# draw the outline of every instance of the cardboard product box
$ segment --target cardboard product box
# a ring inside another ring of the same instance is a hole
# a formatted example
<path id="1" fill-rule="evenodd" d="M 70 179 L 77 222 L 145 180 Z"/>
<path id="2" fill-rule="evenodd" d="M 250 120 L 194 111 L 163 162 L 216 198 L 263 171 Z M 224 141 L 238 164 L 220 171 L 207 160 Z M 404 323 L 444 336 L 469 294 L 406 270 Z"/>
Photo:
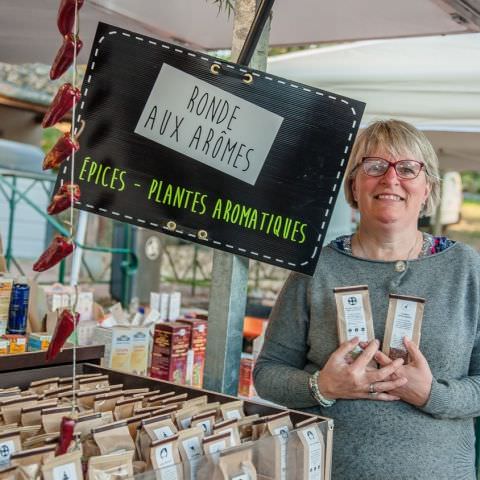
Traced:
<path id="1" fill-rule="evenodd" d="M 85 290 L 87 289 L 79 291 L 77 304 L 76 307 L 76 312 L 80 313 L 80 318 L 79 322 L 90 322 L 94 320 L 94 295 L 92 290 Z"/>
<path id="2" fill-rule="evenodd" d="M 130 373 L 141 375 L 147 375 L 149 355 L 150 331 L 149 327 L 131 327 L 131 342 Z"/>
<path id="3" fill-rule="evenodd" d="M 186 324 L 177 322 L 170 323 L 160 323 L 155 326 L 153 344 L 153 349 L 151 367 L 151 373 L 153 377 L 177 383 L 184 384 L 186 379 L 187 361 L 187 353 L 189 348 L 191 331 L 190 326 Z"/>
<path id="4" fill-rule="evenodd" d="M 254 359 L 252 354 L 242 353 L 241 357 L 239 373 L 239 380 L 238 395 L 246 397 L 251 397 L 255 396 L 255 391 L 253 381 L 253 377 Z"/>
<path id="5" fill-rule="evenodd" d="M 154 292 L 150 292 L 150 308 L 158 311 L 160 315 L 159 321 L 166 321 L 168 318 L 168 312 L 170 297 L 168 293 Z"/>
<path id="6" fill-rule="evenodd" d="M 187 355 L 177 356 L 167 356 L 153 353 L 152 356 L 152 365 L 150 369 L 150 377 L 173 382 L 175 383 L 184 385 L 186 382 L 187 360 Z"/>
<path id="7" fill-rule="evenodd" d="M 13 286 L 13 278 L 0 277 L 0 335 L 5 335 L 8 323 L 10 302 Z"/>
<path id="8" fill-rule="evenodd" d="M 40 351 L 47 350 L 49 346 L 51 339 L 52 335 L 44 332 L 37 333 L 30 333 L 28 336 L 27 351 L 31 352 L 36 351 Z"/>
<path id="9" fill-rule="evenodd" d="M 96 327 L 94 334 L 96 343 L 103 344 L 105 345 L 105 353 L 103 366 L 110 368 L 128 372 L 130 368 L 130 363 L 132 343 L 132 335 L 130 329 L 127 327 L 116 326 L 111 328 L 100 327 Z"/>
<path id="10" fill-rule="evenodd" d="M 77 326 L 76 330 L 77 336 L 77 342 L 79 346 L 86 346 L 91 345 L 96 342 L 95 335 L 95 330 L 98 325 L 97 321 L 81 321 Z"/>
<path id="11" fill-rule="evenodd" d="M 189 347 L 195 351 L 205 351 L 207 343 L 208 323 L 207 321 L 202 319 L 197 318 L 187 319 L 183 318 L 178 320 L 178 323 L 183 323 L 190 326 L 191 331 L 190 338 L 190 343 Z"/>
<path id="12" fill-rule="evenodd" d="M 154 330 L 153 353 L 161 354 L 167 356 L 175 356 L 186 355 L 190 345 L 190 339 L 191 329 L 189 325 L 177 322 L 173 322 L 169 323 L 161 323 L 156 325 Z"/>
<path id="13" fill-rule="evenodd" d="M 186 376 L 186 385 L 190 385 L 195 387 L 202 388 L 203 384 L 203 380 L 205 363 L 205 359 L 206 351 L 202 350 L 196 351 L 192 349 L 188 351 L 187 359 Z"/>
<path id="14" fill-rule="evenodd" d="M 26 340 L 26 336 L 22 335 L 7 334 L 0 337 L 0 338 L 9 341 L 9 347 L 8 352 L 9 354 L 22 353 L 26 352 L 26 347 L 27 343 Z"/>
<path id="15" fill-rule="evenodd" d="M 175 321 L 180 317 L 181 303 L 181 292 L 177 291 L 170 293 L 168 308 L 168 320 L 171 321 Z"/>
<path id="16" fill-rule="evenodd" d="M 5 339 L 0 339 L 0 355 L 7 354 L 9 353 L 9 340 Z"/>

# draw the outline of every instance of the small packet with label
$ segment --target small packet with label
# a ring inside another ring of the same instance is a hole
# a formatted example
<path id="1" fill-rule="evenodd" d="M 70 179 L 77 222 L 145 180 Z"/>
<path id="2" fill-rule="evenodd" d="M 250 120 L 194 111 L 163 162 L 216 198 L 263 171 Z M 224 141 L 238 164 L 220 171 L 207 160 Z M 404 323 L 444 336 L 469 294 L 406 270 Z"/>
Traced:
<path id="1" fill-rule="evenodd" d="M 150 417 L 150 413 L 144 413 L 142 414 L 136 415 L 129 418 L 125 420 L 127 424 L 130 434 L 135 444 L 137 433 L 139 430 L 141 425 L 141 421 Z"/>
<path id="2" fill-rule="evenodd" d="M 260 440 L 256 450 L 255 463 L 258 473 L 271 478 L 275 478 L 281 480 L 287 480 L 287 446 L 290 432 L 293 428 L 288 412 L 283 412 L 267 417 L 266 427 L 259 435 Z M 271 437 L 271 441 L 266 441 L 262 439 Z"/>
<path id="3" fill-rule="evenodd" d="M 177 430 L 172 420 L 171 415 L 167 414 L 166 415 L 156 416 L 142 420 L 141 425 L 136 437 L 135 444 L 137 455 L 139 459 L 145 461 L 149 464 L 150 452 L 151 447 L 154 442 L 175 435 Z"/>
<path id="4" fill-rule="evenodd" d="M 128 451 L 126 452 L 120 452 L 101 456 L 91 457 L 88 462 L 88 480 L 126 480 L 133 477 L 133 451 Z"/>
<path id="5" fill-rule="evenodd" d="M 156 480 L 183 480 L 183 467 L 180 462 L 180 458 L 177 441 L 178 439 L 178 434 L 164 439 L 155 441 L 152 445 L 150 451 L 150 461 L 155 473 Z"/>
<path id="6" fill-rule="evenodd" d="M 42 423 L 42 413 L 43 409 L 49 408 L 53 408 L 57 407 L 58 399 L 53 399 L 51 400 L 42 402 L 36 405 L 28 407 L 23 407 L 21 411 L 21 415 L 20 420 L 22 425 L 25 426 L 38 425 Z"/>
<path id="7" fill-rule="evenodd" d="M 129 431 L 126 421 L 122 420 L 123 421 L 118 421 L 99 427 L 92 429 L 93 438 L 98 446 L 102 455 L 106 455 L 120 450 L 133 451 L 135 450 L 135 445 Z"/>
<path id="8" fill-rule="evenodd" d="M 41 394 L 49 390 L 58 388 L 59 383 L 59 377 L 55 377 L 47 379 L 41 380 L 31 382 L 29 388 L 33 393 Z"/>
<path id="9" fill-rule="evenodd" d="M 18 474 L 17 479 L 22 480 L 37 480 L 40 476 L 41 465 L 51 459 L 55 457 L 56 444 L 43 447 L 20 451 L 11 455 L 11 464 L 18 467 Z"/>
<path id="10" fill-rule="evenodd" d="M 81 460 L 81 450 L 77 450 L 72 452 L 57 456 L 45 462 L 41 468 L 43 480 L 83 480 Z"/>
<path id="11" fill-rule="evenodd" d="M 86 377 L 88 378 L 82 378 L 78 380 L 79 388 L 81 390 L 86 390 L 99 389 L 109 387 L 108 375 L 101 375 L 92 378 Z"/>
<path id="12" fill-rule="evenodd" d="M 323 436 L 318 426 L 317 419 L 313 418 L 296 424 L 295 429 L 290 436 L 288 448 L 289 453 L 288 458 L 289 472 L 296 472 L 296 477 L 300 480 L 309 480 L 313 478 L 320 480 L 324 480 L 325 458 L 325 445 Z"/>
<path id="13" fill-rule="evenodd" d="M 420 342 L 421 330 L 425 301 L 425 299 L 417 297 L 401 295 L 389 294 L 389 303 L 382 351 L 392 359 L 402 358 L 405 364 L 408 363 L 408 353 L 402 339 L 406 336 L 418 346 Z"/>
<path id="14" fill-rule="evenodd" d="M 10 465 L 10 458 L 13 453 L 21 451 L 22 447 L 20 433 L 18 429 L 12 431 L 0 433 L 0 468 L 4 468 Z"/>
<path id="15" fill-rule="evenodd" d="M 213 432 L 213 426 L 215 422 L 216 410 L 209 410 L 192 416 L 191 423 L 191 427 L 195 427 L 197 426 L 201 427 L 203 431 L 205 436 L 211 435 Z"/>
<path id="16" fill-rule="evenodd" d="M 13 423 L 19 423 L 20 421 L 22 408 L 29 406 L 32 406 L 37 404 L 39 397 L 36 393 L 31 395 L 28 395 L 17 398 L 2 401 L 0 409 L 1 409 L 1 413 L 6 424 Z"/>
<path id="17" fill-rule="evenodd" d="M 357 337 L 359 338 L 360 342 L 369 342 L 374 339 L 374 332 L 372 312 L 369 296 L 368 286 L 364 285 L 359 286 L 339 287 L 334 289 L 337 311 L 337 327 L 339 343 L 343 343 Z M 357 345 L 350 354 L 353 361 L 362 351 L 361 347 Z"/>
<path id="18" fill-rule="evenodd" d="M 244 417 L 243 404 L 243 400 L 238 400 L 231 402 L 225 403 L 220 405 L 220 409 L 222 416 L 224 420 L 236 419 L 239 420 Z"/>
<path id="19" fill-rule="evenodd" d="M 184 476 L 185 480 L 197 480 L 197 471 L 203 457 L 203 452 L 202 443 L 204 436 L 202 429 L 197 427 L 179 431 L 178 436 L 178 447 L 181 460 L 184 466 Z"/>
<path id="20" fill-rule="evenodd" d="M 252 461 L 252 443 L 246 443 L 246 444 L 221 452 L 219 456 L 218 463 L 211 477 L 211 480 L 257 480 L 257 473 L 254 465 Z"/>
<path id="21" fill-rule="evenodd" d="M 114 408 L 118 401 L 124 400 L 124 393 L 121 391 L 113 391 L 115 392 L 110 392 L 98 394 L 94 396 L 93 403 L 93 408 L 95 412 L 104 412 L 109 411 L 113 412 Z"/>
<path id="22" fill-rule="evenodd" d="M 252 428 L 253 422 L 259 419 L 259 414 L 254 414 L 249 416 L 244 417 L 237 422 L 240 437 L 241 441 L 245 441 L 252 440 Z"/>
<path id="23" fill-rule="evenodd" d="M 134 415 L 134 407 L 136 406 L 138 407 L 142 405 L 142 399 L 130 398 L 128 399 L 118 400 L 114 408 L 113 413 L 115 420 L 119 420 L 126 419 Z"/>
<path id="24" fill-rule="evenodd" d="M 213 433 L 215 434 L 223 432 L 228 432 L 230 435 L 231 446 L 237 446 L 241 444 L 239 433 L 238 424 L 238 420 L 234 419 L 229 420 L 225 420 L 220 422 L 215 423 L 213 427 Z"/>
<path id="25" fill-rule="evenodd" d="M 112 412 L 99 412 L 97 413 L 91 413 L 79 416 L 76 421 L 75 426 L 75 434 L 79 434 L 82 440 L 93 431 L 91 430 L 105 425 L 113 423 L 113 417 Z"/>

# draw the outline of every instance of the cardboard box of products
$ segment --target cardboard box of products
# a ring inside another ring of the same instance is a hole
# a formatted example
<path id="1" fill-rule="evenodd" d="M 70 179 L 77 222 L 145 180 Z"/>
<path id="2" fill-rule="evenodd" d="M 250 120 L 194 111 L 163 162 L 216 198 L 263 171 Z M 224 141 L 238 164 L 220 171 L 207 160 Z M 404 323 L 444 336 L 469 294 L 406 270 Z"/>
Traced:
<path id="1" fill-rule="evenodd" d="M 155 326 L 151 367 L 151 373 L 152 377 L 184 384 L 185 382 L 187 366 L 187 353 L 189 349 L 191 330 L 189 325 L 177 322 L 170 323 L 160 323 Z"/>

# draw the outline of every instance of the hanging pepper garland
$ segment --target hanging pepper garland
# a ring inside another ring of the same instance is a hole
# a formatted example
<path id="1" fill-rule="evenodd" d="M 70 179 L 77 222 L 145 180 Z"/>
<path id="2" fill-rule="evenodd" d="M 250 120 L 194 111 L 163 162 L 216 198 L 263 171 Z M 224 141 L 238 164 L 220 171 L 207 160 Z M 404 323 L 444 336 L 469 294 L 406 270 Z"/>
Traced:
<path id="1" fill-rule="evenodd" d="M 55 57 L 49 74 L 52 80 L 61 77 L 73 63 L 73 82 L 64 84 L 60 87 L 44 117 L 42 125 L 45 129 L 57 123 L 69 110 L 73 109 L 73 119 L 75 115 L 75 107 L 81 96 L 80 90 L 76 86 L 76 60 L 83 43 L 78 36 L 78 10 L 83 6 L 84 0 L 61 0 L 58 11 L 57 24 L 60 32 L 63 36 L 63 42 Z M 72 181 L 62 184 L 53 198 L 47 210 L 50 215 L 58 214 L 70 207 L 70 237 L 56 235 L 46 250 L 33 265 L 33 271 L 41 272 L 49 269 L 71 254 L 74 249 L 73 232 L 73 204 L 80 199 L 80 187 L 73 182 L 75 152 L 80 148 L 75 135 L 72 121 L 70 132 L 61 136 L 53 147 L 47 154 L 43 163 L 43 169 L 58 168 L 70 155 L 72 177 Z M 74 307 L 70 309 L 64 309 L 59 315 L 46 356 L 47 361 L 53 360 L 59 353 L 69 337 L 74 331 L 79 320 L 79 316 Z M 64 417 L 62 420 L 59 445 L 56 454 L 66 453 L 72 439 L 75 422 L 72 418 Z M 73 389 L 72 416 L 75 408 L 75 385 L 76 349 L 74 343 L 73 354 Z"/>
<path id="2" fill-rule="evenodd" d="M 70 133 L 62 135 L 46 156 L 43 163 L 43 169 L 58 168 L 70 156 L 72 181 L 62 184 L 50 203 L 47 210 L 50 215 L 58 214 L 70 207 L 70 238 L 60 235 L 56 235 L 47 249 L 34 264 L 33 270 L 39 272 L 48 270 L 74 251 L 73 230 L 73 204 L 80 199 L 80 187 L 73 182 L 75 153 L 79 147 L 75 134 L 73 124 L 75 116 L 75 107 L 81 96 L 80 90 L 76 86 L 76 66 L 77 56 L 83 45 L 78 35 L 78 11 L 82 6 L 85 0 L 61 0 L 58 11 L 57 22 L 58 29 L 63 36 L 63 42 L 55 57 L 50 72 L 50 78 L 54 80 L 62 76 L 73 63 L 73 79 L 72 84 L 66 83 L 61 86 L 45 115 L 41 125 L 45 128 L 50 127 L 59 121 L 69 110 L 73 109 L 72 122 Z M 47 362 L 55 359 L 70 336 L 75 332 L 79 319 L 79 314 L 74 306 L 69 309 L 63 309 L 59 315 L 46 356 Z M 55 454 L 61 455 L 67 452 L 74 437 L 76 408 L 75 404 L 76 374 L 76 340 L 73 347 L 72 414 L 68 417 L 62 417 L 59 440 Z M 78 290 L 76 286 L 76 297 L 78 300 Z"/>

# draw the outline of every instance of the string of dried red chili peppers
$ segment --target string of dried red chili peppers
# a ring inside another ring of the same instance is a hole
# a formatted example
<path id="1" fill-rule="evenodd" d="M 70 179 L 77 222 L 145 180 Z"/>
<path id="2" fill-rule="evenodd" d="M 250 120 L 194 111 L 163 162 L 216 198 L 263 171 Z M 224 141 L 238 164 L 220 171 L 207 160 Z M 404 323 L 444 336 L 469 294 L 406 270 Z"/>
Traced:
<path id="1" fill-rule="evenodd" d="M 55 57 L 50 72 L 50 78 L 54 80 L 60 78 L 73 63 L 73 75 L 72 84 L 66 83 L 61 86 L 45 115 L 41 125 L 45 128 L 50 127 L 59 121 L 68 111 L 72 109 L 72 122 L 69 134 L 62 135 L 46 156 L 43 163 L 43 169 L 59 168 L 70 155 L 71 181 L 61 185 L 58 191 L 53 197 L 47 210 L 50 215 L 59 214 L 70 207 L 70 234 L 69 238 L 60 235 L 56 235 L 47 249 L 34 264 L 33 270 L 40 272 L 49 269 L 71 254 L 74 249 L 73 232 L 73 211 L 74 203 L 80 199 L 80 187 L 74 183 L 74 169 L 75 153 L 79 147 L 74 126 L 76 105 L 79 101 L 81 96 L 80 90 L 76 87 L 77 73 L 77 56 L 83 45 L 78 34 L 78 12 L 85 0 L 61 0 L 57 17 L 57 26 L 63 37 L 63 42 Z M 56 326 L 46 356 L 47 361 L 53 360 L 59 353 L 71 334 L 75 332 L 79 318 L 79 314 L 75 313 L 76 307 L 62 310 L 58 317 Z M 74 420 L 76 397 L 76 337 L 73 344 L 72 418 L 66 417 L 62 419 L 59 442 L 56 455 L 64 454 L 68 449 L 74 435 L 75 419 Z M 78 289 L 75 285 L 76 297 L 78 299 Z"/>

